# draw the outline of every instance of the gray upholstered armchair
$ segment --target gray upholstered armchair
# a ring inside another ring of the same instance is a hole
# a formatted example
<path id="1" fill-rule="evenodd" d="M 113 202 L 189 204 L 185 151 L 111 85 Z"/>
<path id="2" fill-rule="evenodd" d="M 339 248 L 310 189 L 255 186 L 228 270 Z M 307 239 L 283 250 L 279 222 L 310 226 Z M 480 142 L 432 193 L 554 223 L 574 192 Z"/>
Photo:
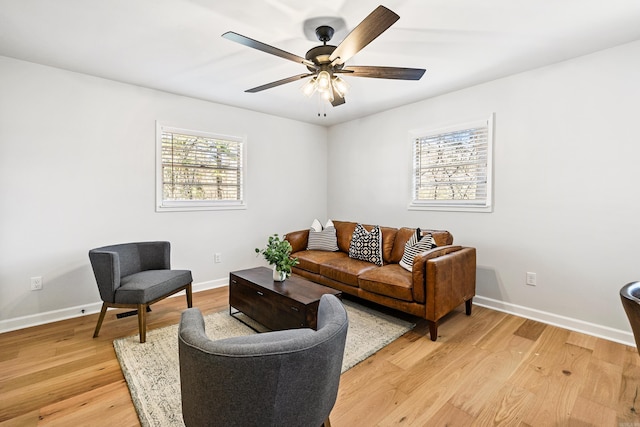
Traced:
<path id="1" fill-rule="evenodd" d="M 640 353 L 640 282 L 631 282 L 624 286 L 620 290 L 620 295 L 622 304 L 632 329 L 638 352 Z"/>
<path id="2" fill-rule="evenodd" d="M 205 336 L 203 317 L 197 308 L 183 311 L 179 332 L 179 352 L 183 418 L 186 426 L 299 426 L 303 427 L 328 425 L 329 415 L 336 401 L 348 323 L 347 314 L 341 302 L 334 295 L 323 295 L 321 299 L 318 312 L 318 329 L 297 329 L 263 333 L 214 341 Z"/>
<path id="3" fill-rule="evenodd" d="M 175 293 L 185 290 L 186 294 L 188 307 L 192 307 L 192 276 L 190 270 L 170 270 L 170 243 L 165 241 L 129 243 L 107 246 L 90 250 L 89 257 L 103 303 L 99 319 L 94 332 L 94 339 L 98 335 L 108 307 L 137 309 L 138 315 L 140 342 L 144 343 L 146 339 L 146 315 L 147 309 L 150 305 Z"/>

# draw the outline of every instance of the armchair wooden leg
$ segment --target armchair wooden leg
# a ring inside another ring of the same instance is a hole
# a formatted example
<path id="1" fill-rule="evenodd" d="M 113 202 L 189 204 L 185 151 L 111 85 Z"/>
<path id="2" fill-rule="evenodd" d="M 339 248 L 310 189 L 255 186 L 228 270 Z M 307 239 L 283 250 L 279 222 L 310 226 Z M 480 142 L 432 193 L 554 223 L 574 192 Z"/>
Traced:
<path id="1" fill-rule="evenodd" d="M 472 311 L 472 298 L 468 299 L 470 300 L 465 301 L 465 307 L 466 315 L 471 315 Z"/>
<path id="2" fill-rule="evenodd" d="M 100 314 L 94 333 L 93 338 L 99 337 L 98 336 L 99 332 L 105 316 L 108 307 L 106 303 L 104 302 L 103 302 Z"/>
<path id="3" fill-rule="evenodd" d="M 146 339 L 146 311 L 147 305 L 145 304 L 139 304 L 138 307 L 138 317 L 139 329 L 140 343 L 145 343 Z"/>
<path id="4" fill-rule="evenodd" d="M 191 283 L 187 285 L 186 290 L 186 296 L 188 308 L 192 308 L 192 285 Z"/>

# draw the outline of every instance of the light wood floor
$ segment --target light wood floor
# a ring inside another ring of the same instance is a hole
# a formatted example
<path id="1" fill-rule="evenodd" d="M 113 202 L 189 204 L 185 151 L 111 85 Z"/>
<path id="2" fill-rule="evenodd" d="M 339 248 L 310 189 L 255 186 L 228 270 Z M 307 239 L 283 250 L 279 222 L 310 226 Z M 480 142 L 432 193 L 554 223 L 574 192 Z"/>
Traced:
<path id="1" fill-rule="evenodd" d="M 640 358 L 634 348 L 475 306 L 471 318 L 464 315 L 462 306 L 441 324 L 438 342 L 429 341 L 427 324 L 419 321 L 416 328 L 344 374 L 341 379 L 339 395 L 330 419 L 334 427 L 402 425 L 407 426 L 597 426 L 640 427 L 638 388 L 640 384 Z M 116 320 L 115 310 L 108 313 L 99 338 L 91 339 L 98 315 L 91 315 L 0 335 L 0 427 L 47 425 L 74 426 L 138 426 L 138 420 L 112 346 L 113 339 L 137 333 L 136 316 Z M 156 303 L 148 317 L 148 329 L 177 323 L 186 303 L 184 297 L 175 297 Z M 207 314 L 227 307 L 227 288 L 221 288 L 194 294 L 194 304 Z"/>

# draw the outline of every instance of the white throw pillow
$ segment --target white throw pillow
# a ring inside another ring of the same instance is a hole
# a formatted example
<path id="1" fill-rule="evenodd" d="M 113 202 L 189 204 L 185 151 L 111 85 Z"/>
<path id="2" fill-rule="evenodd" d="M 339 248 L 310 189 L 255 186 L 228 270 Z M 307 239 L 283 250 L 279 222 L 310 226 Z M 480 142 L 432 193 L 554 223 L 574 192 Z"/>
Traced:
<path id="1" fill-rule="evenodd" d="M 318 232 L 322 231 L 323 228 L 319 220 L 318 219 L 314 219 L 314 221 L 313 221 L 310 229 L 314 231 Z"/>

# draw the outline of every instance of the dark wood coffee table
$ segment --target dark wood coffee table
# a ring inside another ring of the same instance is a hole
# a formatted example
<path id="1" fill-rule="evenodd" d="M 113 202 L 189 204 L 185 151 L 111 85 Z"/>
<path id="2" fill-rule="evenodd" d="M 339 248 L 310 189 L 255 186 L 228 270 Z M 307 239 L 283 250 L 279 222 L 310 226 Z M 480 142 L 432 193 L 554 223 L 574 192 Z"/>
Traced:
<path id="1" fill-rule="evenodd" d="M 277 282 L 273 280 L 272 270 L 263 266 L 245 270 L 231 272 L 229 282 L 229 294 L 230 314 L 234 316 L 241 312 L 268 328 L 272 330 L 279 330 L 301 328 L 317 328 L 317 314 L 319 302 L 322 295 L 331 294 L 340 297 L 341 291 L 317 284 L 297 275 L 292 275 L 283 282 Z M 236 316 L 237 320 L 242 320 Z"/>

